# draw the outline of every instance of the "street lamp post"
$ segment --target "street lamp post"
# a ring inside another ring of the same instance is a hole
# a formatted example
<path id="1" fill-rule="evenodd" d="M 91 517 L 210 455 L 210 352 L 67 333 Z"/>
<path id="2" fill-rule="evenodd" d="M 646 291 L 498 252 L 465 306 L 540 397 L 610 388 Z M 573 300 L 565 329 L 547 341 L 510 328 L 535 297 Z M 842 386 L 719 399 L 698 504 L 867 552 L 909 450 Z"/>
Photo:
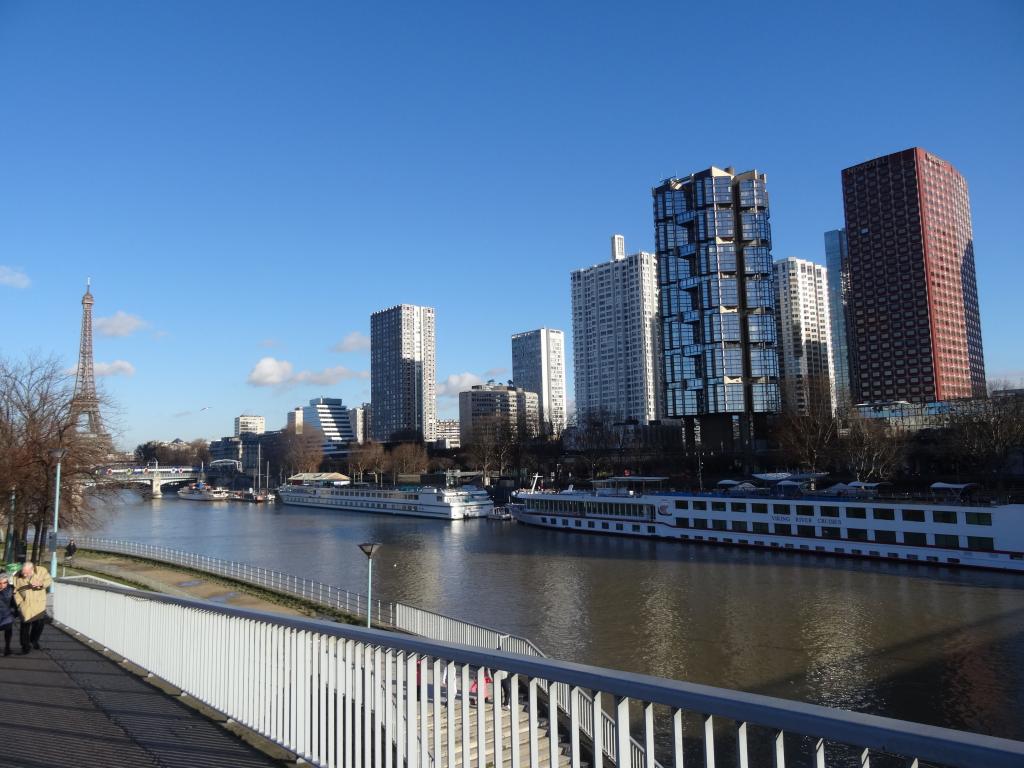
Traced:
<path id="1" fill-rule="evenodd" d="M 60 491 L 61 485 L 61 463 L 63 459 L 67 454 L 67 450 L 63 448 L 59 448 L 51 451 L 51 456 L 57 460 L 55 490 L 53 533 L 53 546 L 51 556 L 51 578 L 55 580 L 51 586 L 51 593 L 54 589 L 57 576 L 57 552 L 58 544 L 57 540 L 59 528 Z"/>
<path id="2" fill-rule="evenodd" d="M 369 542 L 360 544 L 359 547 L 368 559 L 368 578 L 367 601 L 367 628 L 371 627 L 372 609 L 372 559 L 375 553 L 382 545 L 378 543 Z"/>
<path id="3" fill-rule="evenodd" d="M 5 564 L 10 562 L 14 555 L 12 540 L 13 536 L 13 525 L 16 507 L 16 488 L 13 484 L 10 489 L 10 510 L 5 540 L 4 557 Z"/>

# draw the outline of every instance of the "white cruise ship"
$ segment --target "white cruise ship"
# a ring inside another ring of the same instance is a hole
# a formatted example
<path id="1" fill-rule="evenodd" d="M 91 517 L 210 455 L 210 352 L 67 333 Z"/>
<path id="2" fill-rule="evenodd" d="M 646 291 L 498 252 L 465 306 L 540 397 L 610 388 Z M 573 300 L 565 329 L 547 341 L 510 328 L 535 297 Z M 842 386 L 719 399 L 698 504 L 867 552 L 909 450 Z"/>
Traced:
<path id="1" fill-rule="evenodd" d="M 1024 572 L 1024 504 L 991 504 L 943 500 L 938 493 L 935 500 L 815 495 L 786 498 L 746 492 L 693 493 L 648 491 L 643 487 L 666 479 L 629 477 L 600 482 L 594 491 L 520 491 L 514 513 L 518 523 L 567 531 L 665 539 L 692 542 L 789 550 L 835 556 L 846 556 Z"/>
<path id="2" fill-rule="evenodd" d="M 276 489 L 278 497 L 284 504 L 362 512 L 436 518 L 451 520 L 485 517 L 493 511 L 493 502 L 485 491 L 478 489 L 419 487 L 412 489 L 391 489 L 372 486 L 350 485 L 324 480 L 285 484 Z"/>

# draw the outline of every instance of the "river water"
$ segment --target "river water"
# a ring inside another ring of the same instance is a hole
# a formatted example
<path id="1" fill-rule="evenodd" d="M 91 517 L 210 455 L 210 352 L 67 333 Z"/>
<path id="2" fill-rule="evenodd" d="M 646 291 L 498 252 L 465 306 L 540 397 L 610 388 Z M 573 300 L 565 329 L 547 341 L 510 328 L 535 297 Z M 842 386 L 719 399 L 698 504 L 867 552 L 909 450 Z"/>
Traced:
<path id="1" fill-rule="evenodd" d="M 1024 740 L 1024 575 L 821 558 L 813 555 L 576 534 L 484 520 L 449 522 L 290 507 L 184 501 L 174 497 L 147 501 L 127 493 L 90 533 L 150 543 L 269 567 L 365 592 L 366 560 L 356 545 L 373 540 L 384 544 L 374 563 L 374 597 L 400 601 L 530 638 L 552 657 L 799 700 Z"/>

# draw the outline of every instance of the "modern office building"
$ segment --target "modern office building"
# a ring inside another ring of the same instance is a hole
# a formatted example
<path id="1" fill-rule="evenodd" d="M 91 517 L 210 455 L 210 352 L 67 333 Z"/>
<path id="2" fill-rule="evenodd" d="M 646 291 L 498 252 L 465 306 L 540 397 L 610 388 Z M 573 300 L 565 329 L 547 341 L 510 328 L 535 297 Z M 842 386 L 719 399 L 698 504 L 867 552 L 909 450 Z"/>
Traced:
<path id="1" fill-rule="evenodd" d="M 711 449 L 749 453 L 765 426 L 765 416 L 780 409 L 771 241 L 766 176 L 755 170 L 737 173 L 731 168 L 712 167 L 685 177 L 667 179 L 653 189 L 664 363 L 666 416 L 685 419 L 688 443 L 698 440 Z"/>
<path id="2" fill-rule="evenodd" d="M 357 406 L 348 409 L 351 430 L 354 442 L 361 444 L 365 442 L 368 436 L 366 429 L 366 409 L 362 406 Z"/>
<path id="3" fill-rule="evenodd" d="M 571 275 L 576 410 L 578 414 L 607 414 L 610 418 L 621 421 L 633 420 L 645 424 L 660 417 L 662 412 L 660 336 L 656 256 L 643 251 L 626 256 L 623 236 L 615 234 L 612 238 L 612 257 L 610 261 L 574 271 Z"/>
<path id="4" fill-rule="evenodd" d="M 970 206 L 966 181 L 950 163 L 920 148 L 912 148 L 843 169 L 842 182 L 848 253 L 849 286 L 846 321 L 850 353 L 851 390 L 854 402 L 901 401 L 921 403 L 985 396 L 985 374 L 975 271 Z"/>
<path id="5" fill-rule="evenodd" d="M 470 390 L 459 392 L 459 416 L 460 440 L 462 445 L 471 445 L 474 440 L 474 431 L 483 419 L 492 423 L 496 420 L 505 421 L 523 435 L 529 437 L 537 436 L 539 429 L 539 399 L 537 393 L 525 391 L 520 387 L 492 384 L 474 385 Z"/>
<path id="6" fill-rule="evenodd" d="M 830 318 L 832 326 L 831 345 L 833 360 L 836 407 L 843 413 L 851 403 L 849 369 L 849 352 L 846 328 L 847 296 L 849 289 L 848 250 L 845 229 L 827 231 L 824 235 L 829 301 Z"/>
<path id="7" fill-rule="evenodd" d="M 347 452 L 350 443 L 355 442 L 355 435 L 352 428 L 352 422 L 349 410 L 340 398 L 319 397 L 310 400 L 308 406 L 303 406 L 301 421 L 304 430 L 318 429 L 324 436 L 323 456 L 328 457 Z"/>
<path id="8" fill-rule="evenodd" d="M 512 366 L 514 383 L 525 390 L 537 393 L 539 400 L 540 428 L 542 434 L 557 436 L 566 428 L 566 392 L 564 346 L 564 334 L 561 330 L 542 328 L 512 335 Z"/>
<path id="9" fill-rule="evenodd" d="M 287 413 L 286 430 L 299 434 L 303 433 L 303 406 L 297 406 L 292 410 Z"/>
<path id="10" fill-rule="evenodd" d="M 372 435 L 375 440 L 409 439 L 414 434 L 427 443 L 436 440 L 436 411 L 435 312 L 433 308 L 402 304 L 371 314 L 371 375 Z"/>
<path id="11" fill-rule="evenodd" d="M 774 263 L 779 362 L 780 388 L 783 408 L 797 413 L 821 415 L 823 408 L 830 412 L 835 412 L 834 371 L 827 268 L 809 261 L 789 256 Z"/>
<path id="12" fill-rule="evenodd" d="M 265 432 L 265 417 L 252 415 L 241 415 L 234 418 L 234 435 L 237 437 L 244 433 L 261 434 Z"/>

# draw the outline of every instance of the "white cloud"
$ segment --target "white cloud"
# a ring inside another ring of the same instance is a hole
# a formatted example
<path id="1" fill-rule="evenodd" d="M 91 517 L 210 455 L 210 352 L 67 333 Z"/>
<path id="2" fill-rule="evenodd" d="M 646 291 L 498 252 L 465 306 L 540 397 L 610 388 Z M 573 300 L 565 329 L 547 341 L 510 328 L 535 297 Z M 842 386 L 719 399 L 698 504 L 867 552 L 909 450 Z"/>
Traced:
<path id="1" fill-rule="evenodd" d="M 120 376 L 132 377 L 135 373 L 135 369 L 134 365 L 127 361 L 121 360 L 115 360 L 109 363 L 99 362 L 94 363 L 94 372 L 97 377 Z"/>
<path id="2" fill-rule="evenodd" d="M 29 287 L 31 283 L 30 278 L 23 272 L 18 269 L 0 265 L 0 285 L 22 289 Z"/>
<path id="3" fill-rule="evenodd" d="M 125 337 L 147 326 L 146 321 L 136 315 L 132 315 L 119 310 L 113 316 L 97 318 L 94 324 L 97 331 L 101 336 L 110 337 Z"/>
<path id="4" fill-rule="evenodd" d="M 484 372 L 484 376 L 488 378 L 492 378 L 496 379 L 508 373 L 509 369 L 505 367 L 494 367 Z"/>
<path id="5" fill-rule="evenodd" d="M 321 371 L 306 371 L 295 372 L 292 363 L 269 356 L 260 359 L 249 374 L 247 381 L 251 386 L 285 388 L 302 384 L 332 385 L 344 380 L 368 378 L 369 372 L 353 370 L 343 366 L 330 367 Z"/>
<path id="6" fill-rule="evenodd" d="M 446 397 L 457 398 L 459 393 L 469 389 L 474 385 L 482 384 L 485 381 L 479 376 L 469 372 L 464 372 L 460 374 L 451 374 L 445 380 L 437 382 L 436 387 L 436 395 L 439 397 Z"/>
<path id="7" fill-rule="evenodd" d="M 339 342 L 332 347 L 330 351 L 337 352 L 349 352 L 366 351 L 370 349 L 370 337 L 365 334 L 358 331 L 353 331 L 348 334 Z"/>

